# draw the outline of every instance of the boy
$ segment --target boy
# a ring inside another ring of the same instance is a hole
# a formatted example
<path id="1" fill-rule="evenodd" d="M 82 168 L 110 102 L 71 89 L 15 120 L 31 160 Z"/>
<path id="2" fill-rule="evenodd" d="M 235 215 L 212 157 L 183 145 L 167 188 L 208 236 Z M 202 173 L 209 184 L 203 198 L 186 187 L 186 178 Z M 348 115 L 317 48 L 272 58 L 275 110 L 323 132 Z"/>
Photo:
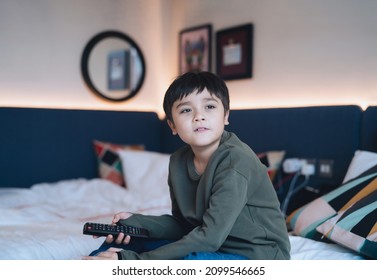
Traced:
<path id="1" fill-rule="evenodd" d="M 163 105 L 168 124 L 174 135 L 178 135 L 187 145 L 174 153 L 170 159 L 168 180 L 172 202 L 172 215 L 152 216 L 122 212 L 114 216 L 113 223 L 126 219 L 125 224 L 147 228 L 151 233 L 152 240 L 132 240 L 121 233 L 115 241 L 110 234 L 98 254 L 84 259 L 290 259 L 290 245 L 284 219 L 279 209 L 279 202 L 266 170 L 252 150 L 232 133 L 225 131 L 224 127 L 228 124 L 229 110 L 229 97 L 228 90 L 224 82 L 214 74 L 207 72 L 188 72 L 177 78 L 170 86 L 166 92 Z"/>

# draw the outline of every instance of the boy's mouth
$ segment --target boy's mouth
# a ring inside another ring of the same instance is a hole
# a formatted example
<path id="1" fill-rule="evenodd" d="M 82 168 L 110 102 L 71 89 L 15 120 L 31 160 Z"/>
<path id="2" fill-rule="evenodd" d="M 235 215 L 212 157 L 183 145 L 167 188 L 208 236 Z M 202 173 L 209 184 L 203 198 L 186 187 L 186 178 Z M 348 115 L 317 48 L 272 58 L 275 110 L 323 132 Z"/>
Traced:
<path id="1" fill-rule="evenodd" d="M 196 132 L 202 132 L 208 130 L 208 128 L 204 127 L 199 127 L 194 130 Z"/>

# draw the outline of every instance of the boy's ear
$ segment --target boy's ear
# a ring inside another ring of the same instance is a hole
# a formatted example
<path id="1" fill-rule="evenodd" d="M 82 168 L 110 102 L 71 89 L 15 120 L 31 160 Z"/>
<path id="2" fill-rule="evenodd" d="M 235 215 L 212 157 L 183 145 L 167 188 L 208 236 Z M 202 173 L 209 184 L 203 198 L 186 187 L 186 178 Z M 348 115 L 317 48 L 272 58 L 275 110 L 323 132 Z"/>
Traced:
<path id="1" fill-rule="evenodd" d="M 230 111 L 228 110 L 225 114 L 224 120 L 224 124 L 227 125 L 229 125 L 229 121 L 228 118 L 229 120 L 229 115 Z"/>
<path id="2" fill-rule="evenodd" d="M 167 120 L 167 122 L 169 126 L 172 131 L 173 136 L 174 135 L 177 135 L 177 132 L 175 126 L 173 122 L 169 120 Z"/>

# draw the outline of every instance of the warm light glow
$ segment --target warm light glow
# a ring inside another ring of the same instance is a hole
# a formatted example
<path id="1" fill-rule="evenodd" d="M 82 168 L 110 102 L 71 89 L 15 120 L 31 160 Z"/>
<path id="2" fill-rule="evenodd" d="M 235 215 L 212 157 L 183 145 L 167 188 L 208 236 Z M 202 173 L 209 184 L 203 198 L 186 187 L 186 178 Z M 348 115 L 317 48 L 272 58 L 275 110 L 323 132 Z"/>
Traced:
<path id="1" fill-rule="evenodd" d="M 96 104 L 66 103 L 44 102 L 19 102 L 2 100 L 1 107 L 13 107 L 36 108 L 45 108 L 66 109 L 89 110 L 99 110 L 122 111 L 137 111 L 156 112 L 159 118 L 163 119 L 165 116 L 162 106 L 152 106 L 142 105 L 122 107 L 113 105 L 103 104 Z M 343 105 L 359 105 L 364 111 L 369 105 L 367 102 L 358 100 L 358 102 L 330 102 L 328 100 L 325 102 L 316 102 L 318 103 L 310 102 L 274 102 L 272 101 L 267 103 L 251 101 L 247 102 L 232 102 L 231 106 L 231 110 L 248 109 L 294 107 L 322 106 Z"/>
<path id="2" fill-rule="evenodd" d="M 155 112 L 161 120 L 165 118 L 165 114 L 162 107 L 162 92 L 160 97 L 153 101 L 145 102 L 145 98 L 137 99 L 119 103 L 106 101 L 96 97 L 89 98 L 90 102 L 85 100 L 86 96 L 82 97 L 78 96 L 77 100 L 68 100 L 63 93 L 57 93 L 55 92 L 53 96 L 40 92 L 34 95 L 30 92 L 26 95 L 22 92 L 13 92 L 13 94 L 2 96 L 0 106 L 5 107 L 47 108 L 64 109 L 89 110 L 129 111 Z M 323 98 L 323 96 L 314 96 L 316 97 L 296 99 L 294 94 L 290 97 L 287 93 L 280 98 L 269 98 L 253 95 L 248 96 L 247 100 L 240 100 L 240 96 L 231 96 L 231 110 L 244 109 L 296 107 L 319 106 L 342 105 L 358 105 L 364 110 L 369 106 L 374 106 L 367 100 L 360 99 L 360 96 L 356 97 L 339 99 L 333 98 Z M 41 96 L 38 98 L 33 98 L 33 96 Z"/>

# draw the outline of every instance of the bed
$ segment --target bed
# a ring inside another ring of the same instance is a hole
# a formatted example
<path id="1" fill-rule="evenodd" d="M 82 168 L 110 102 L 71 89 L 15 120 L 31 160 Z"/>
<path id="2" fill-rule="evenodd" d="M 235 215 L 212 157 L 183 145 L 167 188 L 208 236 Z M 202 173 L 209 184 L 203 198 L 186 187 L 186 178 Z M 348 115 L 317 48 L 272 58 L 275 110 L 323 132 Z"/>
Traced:
<path id="1" fill-rule="evenodd" d="M 182 144 L 177 138 L 172 136 L 164 120 L 159 120 L 156 114 L 148 112 L 133 112 L 16 108 L 0 108 L 0 213 L 0 260 L 43 259 L 76 260 L 96 249 L 103 242 L 103 238 L 96 239 L 82 234 L 83 224 L 88 221 L 99 222 L 110 222 L 115 212 L 126 211 L 158 215 L 170 212 L 170 204 L 166 181 L 169 155 Z M 235 132 L 259 154 L 268 158 L 269 170 L 274 171 L 274 184 L 283 199 L 285 189 L 292 182 L 291 177 L 280 170 L 281 164 L 273 165 L 267 156 L 274 151 L 284 151 L 284 158 L 300 158 L 320 160 L 331 160 L 334 169 L 331 177 L 312 176 L 304 189 L 297 193 L 290 205 L 289 215 L 291 220 L 303 220 L 304 213 L 309 211 L 326 195 L 342 188 L 346 181 L 353 182 L 362 176 L 372 176 L 377 162 L 377 107 L 370 107 L 364 111 L 356 105 L 344 106 L 324 106 L 318 107 L 236 110 L 231 112 L 230 125 L 227 129 Z M 368 235 L 367 249 L 363 250 L 332 240 L 330 236 L 316 232 L 316 236 L 300 233 L 302 226 L 290 230 L 291 254 L 293 260 L 304 259 L 366 259 L 374 257 L 376 233 Z M 336 224 L 349 209 L 342 212 L 338 209 L 327 218 Z M 327 236 L 321 241 L 317 236 Z M 374 207 L 375 200 L 369 203 Z"/>

